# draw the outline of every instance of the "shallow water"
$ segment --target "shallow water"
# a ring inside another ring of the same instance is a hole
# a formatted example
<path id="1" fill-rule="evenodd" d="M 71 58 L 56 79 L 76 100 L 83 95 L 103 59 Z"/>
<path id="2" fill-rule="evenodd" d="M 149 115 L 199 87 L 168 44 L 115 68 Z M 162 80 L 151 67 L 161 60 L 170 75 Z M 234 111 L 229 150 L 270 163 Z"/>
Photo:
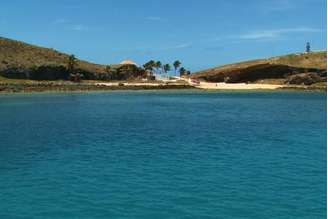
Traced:
<path id="1" fill-rule="evenodd" d="M 0 95 L 0 218 L 326 218 L 326 94 L 319 92 L 207 92 L 194 91 L 128 91 L 84 93 L 20 94 Z"/>

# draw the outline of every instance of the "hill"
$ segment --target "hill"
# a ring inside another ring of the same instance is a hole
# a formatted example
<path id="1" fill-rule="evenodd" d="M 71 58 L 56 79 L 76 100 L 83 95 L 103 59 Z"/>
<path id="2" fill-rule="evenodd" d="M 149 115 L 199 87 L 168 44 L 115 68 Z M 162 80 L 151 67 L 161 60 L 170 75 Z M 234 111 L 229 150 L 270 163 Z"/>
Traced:
<path id="1" fill-rule="evenodd" d="M 7 78 L 22 79 L 45 80 L 67 79 L 69 75 L 66 67 L 68 62 L 69 55 L 55 50 L 53 49 L 45 48 L 6 38 L 0 37 L 0 75 Z M 77 59 L 76 62 L 76 72 L 83 74 L 85 79 L 94 80 L 121 80 L 141 76 L 145 72 L 133 65 L 110 65 L 109 69 L 108 66 L 91 63 L 86 61 Z"/>
<path id="2" fill-rule="evenodd" d="M 265 59 L 252 60 L 233 64 L 225 65 L 209 69 L 194 73 L 191 77 L 197 79 L 199 79 L 211 82 L 224 82 L 231 83 L 250 82 L 248 83 L 273 80 L 275 83 L 308 84 L 316 83 L 326 81 L 327 61 L 326 51 L 322 51 L 320 52 L 293 54 Z"/>

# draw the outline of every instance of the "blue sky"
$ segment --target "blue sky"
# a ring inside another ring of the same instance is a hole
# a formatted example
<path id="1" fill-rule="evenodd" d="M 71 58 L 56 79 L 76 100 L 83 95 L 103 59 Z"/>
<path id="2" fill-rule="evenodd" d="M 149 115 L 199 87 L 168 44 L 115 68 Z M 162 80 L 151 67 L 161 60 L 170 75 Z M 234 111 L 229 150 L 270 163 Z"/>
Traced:
<path id="1" fill-rule="evenodd" d="M 141 65 L 150 59 L 162 60 L 162 62 L 172 63 L 176 59 L 182 60 L 185 67 L 194 71 L 205 68 L 238 61 L 304 51 L 306 41 L 310 42 L 314 50 L 326 50 L 326 0 L 173 0 L 83 0 L 31 0 L 27 1 L 17 0 L 2 0 L 0 10 L 0 36 L 16 39 L 74 54 L 80 58 L 103 64 L 119 63 L 122 59 L 131 59 Z"/>

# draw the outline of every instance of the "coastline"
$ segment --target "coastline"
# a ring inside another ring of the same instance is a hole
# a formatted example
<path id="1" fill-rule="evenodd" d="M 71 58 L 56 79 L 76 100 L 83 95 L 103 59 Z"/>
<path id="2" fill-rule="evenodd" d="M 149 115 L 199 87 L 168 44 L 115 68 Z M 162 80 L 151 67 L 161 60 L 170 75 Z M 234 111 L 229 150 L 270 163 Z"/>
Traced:
<path id="1" fill-rule="evenodd" d="M 164 90 L 185 89 L 210 90 L 234 91 L 251 90 L 293 90 L 326 91 L 326 86 L 314 86 L 292 85 L 257 84 L 250 84 L 238 83 L 234 84 L 216 83 L 202 82 L 197 85 L 182 83 L 173 83 L 143 82 L 107 82 L 109 83 L 101 82 L 89 82 L 75 83 L 63 81 L 58 82 L 56 81 L 32 81 L 18 82 L 16 81 L 12 82 L 9 81 L 5 82 L 0 82 L 0 93 L 21 93 L 44 92 L 77 92 L 100 91 L 129 90 Z"/>
<path id="2" fill-rule="evenodd" d="M 251 83 L 218 83 L 204 82 L 200 82 L 199 85 L 195 86 L 196 88 L 208 90 L 319 90 L 326 91 L 326 86 L 316 86 L 296 85 L 276 84 L 271 84 Z"/>
<path id="3" fill-rule="evenodd" d="M 231 90 L 249 90 L 260 89 L 273 90 L 281 88 L 283 88 L 283 85 L 264 84 L 255 84 L 237 83 L 215 83 L 203 82 L 199 82 L 201 83 L 197 86 L 196 87 L 203 89 L 209 89 L 222 90 L 226 89 Z"/>
<path id="4" fill-rule="evenodd" d="M 44 92 L 67 92 L 102 91 L 125 90 L 153 90 L 176 89 L 195 89 L 194 87 L 189 85 L 183 84 L 169 84 L 167 85 L 163 84 L 159 84 L 155 86 L 151 85 L 143 84 L 129 84 L 109 86 L 101 84 L 85 83 L 71 83 L 67 82 L 63 83 L 49 82 L 39 82 L 37 83 L 0 83 L 0 93 L 21 93 Z"/>

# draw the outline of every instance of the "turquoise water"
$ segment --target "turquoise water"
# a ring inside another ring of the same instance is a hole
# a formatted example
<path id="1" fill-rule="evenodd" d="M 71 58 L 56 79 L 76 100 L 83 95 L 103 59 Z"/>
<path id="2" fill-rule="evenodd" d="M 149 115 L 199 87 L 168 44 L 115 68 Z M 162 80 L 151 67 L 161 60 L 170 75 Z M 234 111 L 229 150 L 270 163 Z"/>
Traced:
<path id="1" fill-rule="evenodd" d="M 0 95 L 0 218 L 183 218 L 326 218 L 326 94 L 318 92 L 214 92 L 192 91 L 126 91 L 120 92 L 72 94 L 20 94 Z"/>

